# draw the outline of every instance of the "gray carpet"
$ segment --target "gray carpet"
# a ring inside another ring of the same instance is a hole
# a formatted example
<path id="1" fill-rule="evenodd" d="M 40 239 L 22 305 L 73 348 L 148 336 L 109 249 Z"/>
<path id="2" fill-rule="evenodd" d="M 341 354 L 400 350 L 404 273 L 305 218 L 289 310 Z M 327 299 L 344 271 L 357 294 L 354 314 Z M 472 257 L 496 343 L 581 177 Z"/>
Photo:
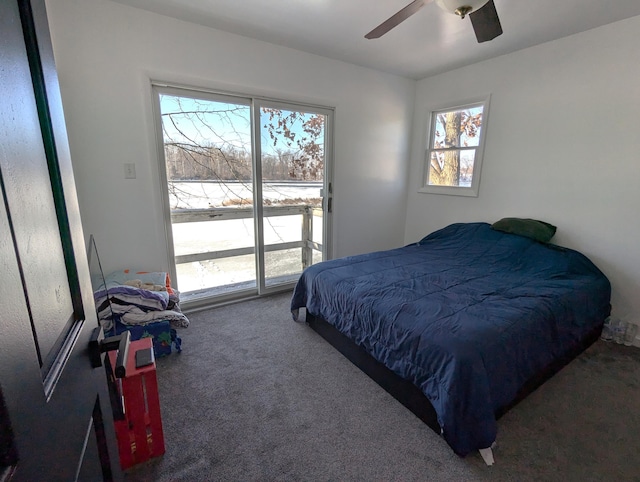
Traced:
<path id="1" fill-rule="evenodd" d="M 126 481 L 290 480 L 417 481 L 555 481 L 640 480 L 640 350 L 600 341 L 499 420 L 495 465 L 487 468 L 477 453 L 461 459 L 431 430 L 304 324 L 294 324 L 288 311 L 289 293 L 191 314 L 191 327 L 181 331 L 184 351 L 158 360 L 158 373 L 167 454 L 129 470 Z"/>

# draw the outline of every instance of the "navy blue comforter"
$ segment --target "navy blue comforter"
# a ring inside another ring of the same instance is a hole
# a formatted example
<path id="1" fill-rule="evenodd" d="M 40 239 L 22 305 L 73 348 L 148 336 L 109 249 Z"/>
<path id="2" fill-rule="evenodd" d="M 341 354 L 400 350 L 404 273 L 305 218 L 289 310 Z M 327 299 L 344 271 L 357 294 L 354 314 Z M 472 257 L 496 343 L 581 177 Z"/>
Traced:
<path id="1" fill-rule="evenodd" d="M 601 326 L 610 311 L 610 283 L 601 271 L 583 255 L 570 249 L 540 243 L 524 237 L 495 231 L 486 223 L 452 224 L 431 234 L 418 243 L 397 249 L 338 259 L 317 264 L 306 269 L 297 283 L 291 303 L 294 315 L 300 307 L 324 319 L 401 377 L 410 380 L 421 389 L 434 406 L 445 439 L 457 454 L 465 455 L 476 449 L 488 447 L 495 441 L 497 431 L 495 413 L 513 401 L 518 391 L 530 377 L 577 345 L 586 334 Z"/>

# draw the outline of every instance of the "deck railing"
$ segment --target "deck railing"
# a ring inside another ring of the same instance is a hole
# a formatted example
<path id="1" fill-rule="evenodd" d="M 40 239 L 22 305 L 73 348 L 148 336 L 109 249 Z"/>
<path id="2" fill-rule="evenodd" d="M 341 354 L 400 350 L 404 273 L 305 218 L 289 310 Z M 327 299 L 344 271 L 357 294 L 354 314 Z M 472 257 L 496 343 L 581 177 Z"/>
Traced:
<path id="1" fill-rule="evenodd" d="M 313 264 L 313 250 L 322 252 L 322 244 L 317 242 L 313 241 L 313 216 L 322 217 L 322 207 L 300 204 L 301 205 L 263 206 L 263 218 L 282 216 L 301 215 L 301 239 L 298 241 L 274 243 L 263 246 L 266 253 L 296 248 L 302 248 L 302 257 L 301 261 L 303 269 Z M 198 222 L 213 222 L 225 220 L 246 219 L 251 219 L 254 215 L 253 207 L 223 207 L 223 208 L 189 209 L 171 210 L 171 224 Z M 255 253 L 255 247 L 244 247 L 242 248 L 226 249 L 181 255 L 175 257 L 176 264 L 181 264 L 247 255 Z"/>

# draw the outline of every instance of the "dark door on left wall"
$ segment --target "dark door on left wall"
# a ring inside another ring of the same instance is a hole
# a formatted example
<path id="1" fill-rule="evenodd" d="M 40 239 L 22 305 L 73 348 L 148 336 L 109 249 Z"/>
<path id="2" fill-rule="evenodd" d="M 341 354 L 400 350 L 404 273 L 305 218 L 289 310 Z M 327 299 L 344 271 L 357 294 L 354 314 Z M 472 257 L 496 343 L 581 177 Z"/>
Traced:
<path id="1" fill-rule="evenodd" d="M 0 194 L 0 420 L 0 481 L 109 480 L 123 478 L 119 468 L 105 369 L 91 367 L 88 350 L 90 336 L 97 323 L 64 120 L 50 39 L 44 0 L 0 0 Z"/>

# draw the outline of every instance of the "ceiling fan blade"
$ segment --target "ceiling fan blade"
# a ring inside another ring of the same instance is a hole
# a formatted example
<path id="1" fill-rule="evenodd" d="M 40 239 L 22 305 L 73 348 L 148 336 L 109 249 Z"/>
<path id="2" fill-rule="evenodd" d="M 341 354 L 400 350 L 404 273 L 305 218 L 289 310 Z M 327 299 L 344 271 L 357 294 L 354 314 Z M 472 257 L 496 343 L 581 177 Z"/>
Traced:
<path id="1" fill-rule="evenodd" d="M 414 14 L 427 3 L 433 0 L 414 0 L 414 1 L 365 35 L 365 38 L 370 39 L 375 39 L 380 37 L 395 27 Z"/>
<path id="2" fill-rule="evenodd" d="M 489 2 L 479 9 L 469 14 L 478 43 L 489 41 L 504 33 L 502 29 L 493 0 L 490 0 Z"/>

